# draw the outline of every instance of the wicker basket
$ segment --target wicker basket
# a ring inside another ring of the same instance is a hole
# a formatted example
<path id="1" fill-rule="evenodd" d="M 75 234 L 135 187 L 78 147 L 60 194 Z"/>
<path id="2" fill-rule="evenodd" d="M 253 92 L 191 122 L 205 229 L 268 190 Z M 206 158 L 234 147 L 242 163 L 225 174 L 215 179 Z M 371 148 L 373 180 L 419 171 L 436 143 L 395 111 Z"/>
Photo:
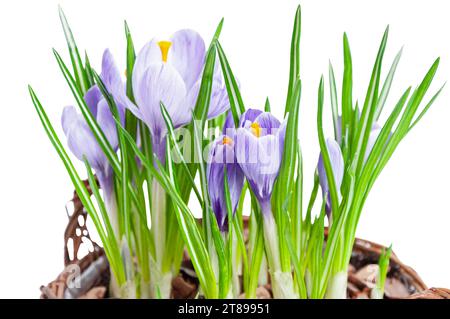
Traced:
<path id="1" fill-rule="evenodd" d="M 108 297 L 108 289 L 110 277 L 108 264 L 102 249 L 94 242 L 90 238 L 86 225 L 87 215 L 76 193 L 70 203 L 74 209 L 67 209 L 69 221 L 64 238 L 64 257 L 65 269 L 57 278 L 46 286 L 41 286 L 41 298 L 103 298 Z M 380 255 L 385 247 L 381 245 L 362 239 L 356 239 L 349 267 L 347 296 L 352 299 L 369 298 L 376 276 L 376 268 Z M 385 289 L 385 298 L 394 299 L 450 299 L 450 290 L 441 288 L 433 288 L 429 289 L 415 271 L 401 262 L 396 255 L 392 252 Z M 197 294 L 198 282 L 187 254 L 186 254 L 178 277 L 172 281 L 172 298 L 194 298 Z M 271 298 L 271 292 L 270 285 L 258 289 L 257 296 L 261 298 Z M 89 272 L 91 280 L 78 282 L 80 288 L 72 289 L 78 274 L 84 274 Z M 79 258 L 78 253 L 82 244 L 90 245 L 91 249 L 86 256 Z"/>

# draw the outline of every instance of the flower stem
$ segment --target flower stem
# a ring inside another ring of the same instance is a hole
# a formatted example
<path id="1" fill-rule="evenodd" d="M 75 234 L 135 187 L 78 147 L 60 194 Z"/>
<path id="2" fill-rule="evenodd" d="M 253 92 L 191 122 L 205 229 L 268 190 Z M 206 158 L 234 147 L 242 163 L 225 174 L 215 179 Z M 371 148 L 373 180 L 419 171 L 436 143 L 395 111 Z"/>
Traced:
<path id="1" fill-rule="evenodd" d="M 166 194 L 164 190 L 160 184 L 154 179 L 152 182 L 151 206 L 152 204 L 151 215 L 151 230 L 154 238 L 155 248 L 155 259 L 159 265 L 162 261 L 164 256 L 164 251 L 166 240 Z"/>
<path id="2" fill-rule="evenodd" d="M 265 202 L 261 202 L 261 209 L 263 217 L 264 243 L 265 243 L 267 260 L 271 277 L 272 289 L 274 298 L 279 299 L 295 299 L 299 296 L 295 293 L 294 286 L 293 277 L 291 272 L 283 272 L 281 268 L 278 239 L 277 226 L 272 214 L 270 201 Z"/>

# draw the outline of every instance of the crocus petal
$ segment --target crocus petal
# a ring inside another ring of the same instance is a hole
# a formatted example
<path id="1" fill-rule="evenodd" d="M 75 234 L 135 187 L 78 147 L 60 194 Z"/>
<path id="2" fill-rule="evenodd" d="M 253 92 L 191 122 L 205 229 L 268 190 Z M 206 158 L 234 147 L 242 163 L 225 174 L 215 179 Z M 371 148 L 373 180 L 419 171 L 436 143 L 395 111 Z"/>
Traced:
<path id="1" fill-rule="evenodd" d="M 282 122 L 277 130 L 276 129 L 275 135 L 278 137 L 280 150 L 280 154 L 283 154 L 284 152 L 284 144 L 286 131 L 287 123 L 287 119 Z"/>
<path id="2" fill-rule="evenodd" d="M 209 109 L 208 115 L 208 119 L 212 119 L 222 114 L 227 111 L 230 107 L 227 91 L 225 86 L 215 80 L 213 83 L 212 92 Z"/>
<path id="3" fill-rule="evenodd" d="M 340 196 L 340 189 L 342 182 L 344 171 L 344 162 L 340 147 L 336 141 L 332 139 L 327 139 L 326 143 L 335 182 L 339 198 Z M 324 165 L 323 158 L 322 154 L 320 154 L 317 168 L 319 177 L 319 181 L 322 191 L 324 197 L 326 196 L 327 201 L 326 204 L 326 210 L 328 214 L 331 212 L 331 205 L 329 193 L 329 185 Z"/>
<path id="4" fill-rule="evenodd" d="M 229 133 L 233 135 L 234 135 L 235 127 L 235 125 L 233 115 L 231 110 L 229 110 L 226 117 L 222 130 L 222 134 L 225 135 L 229 135 Z"/>
<path id="5" fill-rule="evenodd" d="M 98 116 L 97 115 L 97 106 L 99 102 L 103 97 L 101 92 L 97 85 L 94 85 L 87 91 L 84 97 L 86 104 L 89 108 L 94 117 Z"/>
<path id="6" fill-rule="evenodd" d="M 118 141 L 116 124 L 108 104 L 104 98 L 98 103 L 98 112 L 97 121 L 104 134 L 114 150 L 117 150 L 118 146 Z"/>
<path id="7" fill-rule="evenodd" d="M 229 183 L 231 201 L 233 213 L 235 213 L 241 194 L 243 186 L 244 180 L 244 176 L 242 171 L 239 165 L 235 162 L 233 163 L 228 163 L 227 166 L 228 185 Z"/>
<path id="8" fill-rule="evenodd" d="M 76 157 L 80 160 L 85 156 L 90 165 L 97 171 L 105 171 L 107 164 L 107 159 L 97 142 L 93 134 L 82 116 L 82 115 L 76 113 L 74 106 L 69 106 L 64 108 L 62 118 L 63 129 L 66 135 L 69 148 Z"/>
<path id="9" fill-rule="evenodd" d="M 191 110 L 187 108 L 182 107 L 186 94 L 186 90 L 185 85 L 181 77 L 178 73 L 171 65 L 161 62 L 150 65 L 145 73 L 138 81 L 133 83 L 134 94 L 141 116 L 142 120 L 146 123 L 150 130 L 153 137 L 157 139 L 163 138 L 167 131 L 165 123 L 161 113 L 160 102 L 164 104 L 168 112 L 172 119 L 174 126 L 178 127 L 189 122 L 191 118 Z"/>
<path id="10" fill-rule="evenodd" d="M 193 30 L 186 29 L 184 30 L 180 30 L 173 34 L 170 40 L 171 45 L 168 56 L 168 63 L 172 64 L 182 77 L 186 85 L 187 90 L 190 90 L 194 85 L 198 79 L 202 71 L 205 58 L 205 44 L 201 36 Z"/>
<path id="11" fill-rule="evenodd" d="M 133 87 L 134 89 L 134 83 L 141 82 L 142 78 L 150 65 L 156 63 L 162 62 L 162 55 L 161 50 L 156 39 L 153 39 L 145 45 L 137 55 L 133 69 L 133 73 L 132 77 Z"/>
<path id="12" fill-rule="evenodd" d="M 228 110 L 230 106 L 228 96 L 226 89 L 221 82 L 217 80 L 213 80 L 211 96 L 208 113 L 208 119 L 212 119 L 220 115 Z M 186 99 L 186 103 L 185 107 L 194 110 L 197 100 L 201 84 L 201 77 L 192 87 L 189 91 Z"/>
<path id="13" fill-rule="evenodd" d="M 208 188 L 208 192 L 211 200 L 212 208 L 217 220 L 220 231 L 224 231 L 227 230 L 227 221 L 228 211 L 226 206 L 226 202 L 224 188 L 224 175 L 225 167 L 226 165 L 229 190 L 233 214 L 237 207 L 242 189 L 244 180 L 244 177 L 242 171 L 236 162 L 235 158 L 233 141 L 228 137 L 222 136 L 213 142 L 212 146 L 209 152 L 209 156 L 207 164 Z M 228 139 L 227 145 L 223 143 L 224 138 Z"/>
<path id="14" fill-rule="evenodd" d="M 247 109 L 241 116 L 239 122 L 239 127 L 242 127 L 249 126 L 259 115 L 263 113 L 261 110 L 253 109 Z M 224 135 L 234 136 L 236 130 L 233 115 L 231 110 L 229 110 L 222 131 Z"/>
<path id="15" fill-rule="evenodd" d="M 255 122 L 259 124 L 262 130 L 262 132 L 261 130 L 262 135 L 271 134 L 275 134 L 278 130 L 281 124 L 279 120 L 272 115 L 273 114 L 266 112 L 264 112 L 259 115 L 258 115 L 254 121 Z"/>
<path id="16" fill-rule="evenodd" d="M 277 136 L 271 135 L 266 135 L 259 138 L 255 136 L 246 128 L 239 128 L 237 131 L 235 144 L 236 158 L 254 193 L 261 202 L 269 200 L 272 193 L 274 183 L 278 174 L 282 155 L 280 151 L 280 141 Z"/>
<path id="17" fill-rule="evenodd" d="M 101 78 L 109 92 L 117 92 L 121 91 L 125 92 L 124 84 L 123 83 L 120 72 L 109 49 L 105 49 L 102 60 L 102 67 Z"/>
<path id="18" fill-rule="evenodd" d="M 65 135 L 68 135 L 70 130 L 71 130 L 72 126 L 76 125 L 79 117 L 79 115 L 76 110 L 75 107 L 71 106 L 65 106 L 63 110 L 61 118 L 61 124 Z"/>
<path id="19" fill-rule="evenodd" d="M 370 155 L 371 152 L 382 129 L 377 123 L 374 123 L 371 130 L 367 144 L 364 159 L 364 163 L 365 163 Z"/>
<path id="20" fill-rule="evenodd" d="M 256 109 L 247 109 L 241 116 L 239 126 L 241 127 L 245 127 L 247 122 L 253 123 L 259 115 L 263 113 L 263 111 Z"/>

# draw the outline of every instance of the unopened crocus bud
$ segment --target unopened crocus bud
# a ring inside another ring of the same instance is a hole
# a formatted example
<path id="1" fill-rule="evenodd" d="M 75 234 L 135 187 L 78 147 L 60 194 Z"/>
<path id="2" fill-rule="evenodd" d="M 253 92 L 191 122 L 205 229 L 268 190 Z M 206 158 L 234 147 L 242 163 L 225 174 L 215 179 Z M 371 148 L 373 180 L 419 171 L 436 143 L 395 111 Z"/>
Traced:
<path id="1" fill-rule="evenodd" d="M 211 201 L 212 208 L 217 220 L 220 231 L 224 232 L 228 230 L 228 212 L 226 204 L 225 189 L 224 190 L 225 167 L 230 196 L 232 213 L 234 214 L 236 210 L 244 183 L 244 176 L 241 169 L 237 163 L 234 150 L 235 143 L 231 137 L 224 135 L 214 141 L 210 150 L 207 166 L 208 191 Z"/>
<path id="2" fill-rule="evenodd" d="M 240 125 L 236 132 L 236 156 L 239 164 L 243 172 L 247 179 L 252 190 L 260 204 L 263 214 L 271 214 L 270 203 L 273 187 L 279 171 L 281 163 L 284 144 L 284 138 L 286 126 L 268 112 L 263 112 L 256 110 L 249 109 L 241 116 Z"/>
<path id="3" fill-rule="evenodd" d="M 340 147 L 336 141 L 332 139 L 327 139 L 326 144 L 330 160 L 337 191 L 339 199 L 341 197 L 340 192 L 340 188 L 342 183 L 344 171 L 344 162 Z M 318 162 L 317 169 L 319 177 L 319 181 L 322 191 L 323 197 L 326 201 L 325 207 L 327 215 L 330 216 L 331 212 L 331 198 L 329 190 L 329 184 L 325 169 L 324 163 L 322 154 L 320 154 Z"/>

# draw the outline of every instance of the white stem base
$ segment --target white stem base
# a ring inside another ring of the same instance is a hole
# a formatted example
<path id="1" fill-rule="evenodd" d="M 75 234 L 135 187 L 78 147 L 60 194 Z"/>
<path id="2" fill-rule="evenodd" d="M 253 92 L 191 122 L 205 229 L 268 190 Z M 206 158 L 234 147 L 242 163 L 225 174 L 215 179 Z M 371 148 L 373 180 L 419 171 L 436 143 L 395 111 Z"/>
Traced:
<path id="1" fill-rule="evenodd" d="M 267 259 L 265 255 L 264 255 L 262 259 L 260 272 L 258 280 L 258 284 L 261 286 L 268 284 L 268 276 Z"/>
<path id="2" fill-rule="evenodd" d="M 292 274 L 289 272 L 276 271 L 271 273 L 271 279 L 273 295 L 275 299 L 298 299 L 298 296 L 295 292 L 293 282 Z"/>
<path id="3" fill-rule="evenodd" d="M 110 294 L 112 298 L 131 299 L 135 299 L 136 297 L 136 287 L 133 281 L 127 281 L 125 284 L 120 287 L 119 286 L 113 276 L 112 275 L 110 282 L 109 291 L 110 289 Z"/>
<path id="4" fill-rule="evenodd" d="M 154 238 L 156 254 L 155 260 L 162 262 L 164 256 L 164 252 L 166 241 L 166 194 L 164 190 L 160 184 L 155 180 L 152 181 L 151 216 L 151 230 L 153 234 Z"/>
<path id="5" fill-rule="evenodd" d="M 310 269 L 306 269 L 305 274 L 305 281 L 307 293 L 308 298 L 312 297 L 311 296 L 312 290 L 312 276 L 310 271 L 308 270 Z"/>
<path id="6" fill-rule="evenodd" d="M 141 285 L 140 294 L 140 298 L 143 299 L 150 299 L 151 297 L 151 284 L 147 281 L 142 280 L 140 284 Z"/>
<path id="7" fill-rule="evenodd" d="M 153 285 L 152 283 L 153 289 L 153 298 L 169 299 L 171 295 L 172 281 L 173 276 L 171 272 L 166 272 L 168 273 L 161 274 L 158 276 L 154 276 L 152 277 Z"/>
<path id="8" fill-rule="evenodd" d="M 335 274 L 330 278 L 326 294 L 326 299 L 346 299 L 347 295 L 347 284 L 348 276 L 347 271 L 342 271 Z"/>
<path id="9" fill-rule="evenodd" d="M 265 212 L 265 216 L 263 218 L 264 243 L 265 244 L 267 261 L 268 261 L 269 268 L 272 272 L 277 271 L 281 268 L 280 263 L 278 239 L 276 224 L 271 212 Z"/>
<path id="10" fill-rule="evenodd" d="M 373 299 L 383 299 L 384 297 L 384 292 L 382 290 L 377 287 L 376 287 L 372 289 L 371 292 L 370 298 Z"/>

